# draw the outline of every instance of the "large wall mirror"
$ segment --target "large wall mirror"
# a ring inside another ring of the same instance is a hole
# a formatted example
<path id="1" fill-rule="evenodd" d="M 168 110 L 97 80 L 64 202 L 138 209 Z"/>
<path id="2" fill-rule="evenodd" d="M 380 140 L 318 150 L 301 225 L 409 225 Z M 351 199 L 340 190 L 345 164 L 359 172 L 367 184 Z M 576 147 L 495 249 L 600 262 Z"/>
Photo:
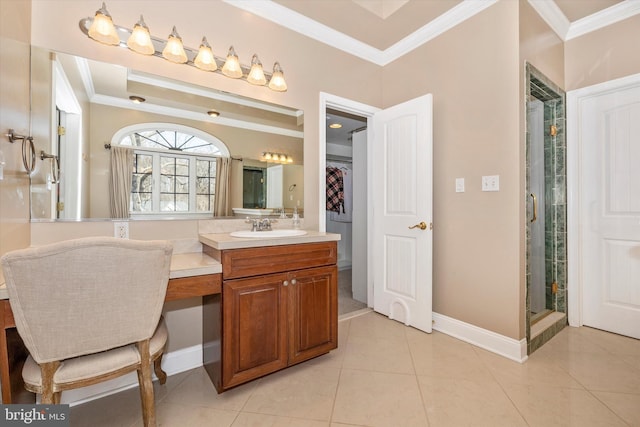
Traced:
<path id="1" fill-rule="evenodd" d="M 113 156 L 123 146 L 133 152 L 134 166 L 130 190 L 130 219 L 212 218 L 216 187 L 216 170 L 221 168 L 218 157 L 228 158 L 228 209 L 220 217 L 290 214 L 296 208 L 301 215 L 304 209 L 303 134 L 303 116 L 302 111 L 145 73 L 119 66 L 32 47 L 32 119 L 37 155 L 37 167 L 31 175 L 31 215 L 33 220 L 90 220 L 115 218 L 110 205 L 110 192 L 114 191 L 112 182 Z"/>

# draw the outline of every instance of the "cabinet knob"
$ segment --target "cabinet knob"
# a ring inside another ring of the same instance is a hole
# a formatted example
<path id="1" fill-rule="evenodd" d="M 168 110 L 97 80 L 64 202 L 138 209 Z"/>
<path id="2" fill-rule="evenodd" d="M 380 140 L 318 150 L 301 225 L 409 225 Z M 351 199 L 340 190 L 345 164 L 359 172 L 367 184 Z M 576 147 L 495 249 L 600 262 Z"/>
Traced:
<path id="1" fill-rule="evenodd" d="M 298 282 L 297 281 L 296 279 L 292 279 L 291 282 L 292 285 L 294 285 Z"/>
<path id="2" fill-rule="evenodd" d="M 289 283 L 286 279 L 283 283 L 283 286 L 286 286 L 284 287 L 288 286 Z"/>

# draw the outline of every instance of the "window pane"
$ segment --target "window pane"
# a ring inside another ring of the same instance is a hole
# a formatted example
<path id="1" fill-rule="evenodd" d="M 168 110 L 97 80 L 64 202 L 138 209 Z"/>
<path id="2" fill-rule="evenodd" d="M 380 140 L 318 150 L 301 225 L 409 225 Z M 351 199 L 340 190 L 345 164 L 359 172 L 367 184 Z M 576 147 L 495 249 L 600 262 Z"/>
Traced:
<path id="1" fill-rule="evenodd" d="M 189 198 L 188 194 L 180 194 L 176 195 L 176 211 L 181 212 L 187 212 L 189 209 Z"/>
<path id="2" fill-rule="evenodd" d="M 176 159 L 175 158 L 165 157 L 164 156 L 160 158 L 161 172 L 162 174 L 171 175 L 175 175 L 176 170 L 175 163 Z"/>
<path id="3" fill-rule="evenodd" d="M 175 177 L 171 176 L 163 175 L 161 175 L 160 180 L 160 192 L 163 193 L 174 193 L 175 185 Z"/>
<path id="4" fill-rule="evenodd" d="M 175 192 L 177 193 L 184 194 L 188 194 L 189 192 L 189 178 L 187 177 L 177 176 L 175 180 Z"/>
<path id="5" fill-rule="evenodd" d="M 201 195 L 205 194 L 206 196 L 209 192 L 209 178 L 197 178 L 196 185 L 196 194 Z"/>
<path id="6" fill-rule="evenodd" d="M 189 159 L 176 159 L 176 172 L 175 170 L 176 175 L 188 176 L 189 174 Z"/>
<path id="7" fill-rule="evenodd" d="M 160 210 L 163 212 L 171 212 L 175 211 L 175 205 L 174 194 L 161 194 L 160 197 Z"/>
<path id="8" fill-rule="evenodd" d="M 132 212 L 152 212 L 153 210 L 152 199 L 152 195 L 149 193 L 132 193 L 131 198 L 131 204 L 130 208 Z"/>
<path id="9" fill-rule="evenodd" d="M 211 211 L 212 209 L 210 203 L 210 196 L 206 195 L 197 195 L 196 198 L 196 208 L 197 212 L 204 212 Z"/>

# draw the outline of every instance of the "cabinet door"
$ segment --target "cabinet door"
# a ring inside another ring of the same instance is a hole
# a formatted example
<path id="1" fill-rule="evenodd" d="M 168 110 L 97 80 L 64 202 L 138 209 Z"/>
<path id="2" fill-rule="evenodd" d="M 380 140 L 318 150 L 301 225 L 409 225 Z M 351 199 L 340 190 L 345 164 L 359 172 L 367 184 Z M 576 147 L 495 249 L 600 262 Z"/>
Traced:
<path id="1" fill-rule="evenodd" d="M 287 296 L 283 281 L 287 279 L 285 274 L 274 274 L 252 278 L 225 281 L 223 285 L 223 383 L 223 388 L 229 388 L 283 368 L 287 366 Z"/>
<path id="2" fill-rule="evenodd" d="M 328 352 L 333 349 L 337 348 L 337 268 L 333 266 L 328 266 L 295 271 L 288 274 L 289 282 L 288 290 L 289 294 L 290 327 L 289 346 L 289 364 L 294 364 Z"/>

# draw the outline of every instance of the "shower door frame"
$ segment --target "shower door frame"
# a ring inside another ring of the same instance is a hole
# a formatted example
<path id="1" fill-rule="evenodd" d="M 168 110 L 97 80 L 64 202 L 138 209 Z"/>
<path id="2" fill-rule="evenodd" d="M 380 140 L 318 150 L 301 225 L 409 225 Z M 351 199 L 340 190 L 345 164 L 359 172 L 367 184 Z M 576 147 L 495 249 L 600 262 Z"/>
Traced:
<path id="1" fill-rule="evenodd" d="M 561 88 L 550 80 L 530 63 L 525 63 L 526 72 L 525 97 L 527 103 L 536 97 L 531 94 L 531 81 L 533 77 L 543 85 L 545 90 L 557 95 L 557 102 L 554 108 L 555 119 L 554 123 L 557 134 L 550 143 L 553 149 L 553 183 L 552 200 L 546 200 L 548 205 L 546 223 L 553 228 L 552 237 L 552 276 L 557 285 L 557 293 L 553 295 L 556 311 L 567 314 L 566 296 L 567 292 L 567 227 L 566 136 L 566 94 Z M 567 324 L 566 316 L 551 325 L 541 333 L 532 339 L 531 334 L 531 268 L 530 264 L 531 250 L 531 228 L 529 220 L 532 214 L 532 207 L 530 203 L 530 134 L 526 129 L 526 184 L 525 203 L 527 215 L 526 226 L 527 245 L 526 264 L 526 291 L 525 296 L 527 353 L 529 355 L 551 338 Z M 525 123 L 528 124 L 528 108 L 525 108 Z"/>

